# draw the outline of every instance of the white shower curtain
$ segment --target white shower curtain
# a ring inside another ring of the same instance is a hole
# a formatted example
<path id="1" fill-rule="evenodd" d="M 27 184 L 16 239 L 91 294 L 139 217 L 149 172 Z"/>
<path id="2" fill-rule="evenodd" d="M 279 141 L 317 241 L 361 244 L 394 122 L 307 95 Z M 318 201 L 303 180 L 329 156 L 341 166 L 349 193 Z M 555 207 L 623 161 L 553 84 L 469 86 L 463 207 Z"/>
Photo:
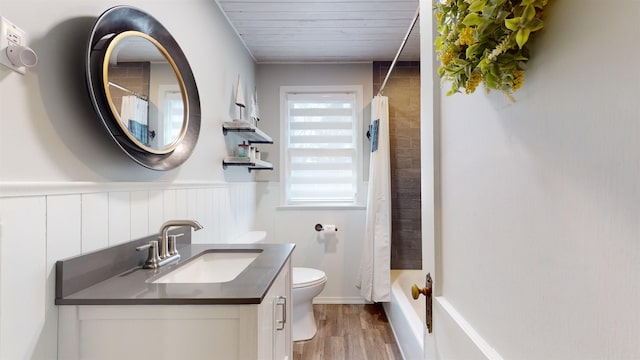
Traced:
<path id="1" fill-rule="evenodd" d="M 123 124 L 124 128 L 128 129 L 129 133 L 142 143 L 146 145 L 149 145 L 148 112 L 148 102 L 135 96 L 123 96 L 120 117 Z"/>
<path id="2" fill-rule="evenodd" d="M 122 98 L 120 118 L 125 128 L 129 126 L 129 121 L 135 121 L 143 125 L 148 125 L 147 115 L 148 113 L 148 102 L 135 96 L 123 96 Z"/>
<path id="3" fill-rule="evenodd" d="M 366 300 L 376 302 L 390 302 L 390 265 L 391 219 L 390 174 L 388 97 L 378 95 L 373 99 L 371 107 L 371 117 L 372 125 L 370 130 L 372 147 L 370 157 L 370 164 L 368 194 L 366 217 L 365 242 L 361 262 L 358 286 L 361 294 Z"/>

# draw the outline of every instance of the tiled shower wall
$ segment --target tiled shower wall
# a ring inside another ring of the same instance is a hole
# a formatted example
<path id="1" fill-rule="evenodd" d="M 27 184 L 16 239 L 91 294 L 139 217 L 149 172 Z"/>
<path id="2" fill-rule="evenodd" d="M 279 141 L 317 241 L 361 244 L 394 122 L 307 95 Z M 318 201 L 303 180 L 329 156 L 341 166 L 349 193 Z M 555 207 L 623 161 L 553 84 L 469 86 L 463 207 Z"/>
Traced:
<path id="1" fill-rule="evenodd" d="M 420 206 L 421 200 L 420 186 L 421 180 L 420 165 L 420 62 L 397 62 L 395 67 L 382 93 L 389 98 L 390 145 L 392 208 L 392 224 L 391 269 L 421 269 L 422 265 L 421 252 L 421 227 Z M 374 95 L 378 92 L 391 64 L 390 62 L 373 62 Z"/>
<path id="2" fill-rule="evenodd" d="M 109 80 L 138 94 L 149 97 L 150 75 L 150 71 L 151 67 L 149 62 L 131 62 L 129 63 L 121 63 L 115 66 L 110 66 Z M 113 104 L 118 108 L 122 103 L 122 97 L 132 95 L 116 87 L 111 86 L 109 90 L 112 95 Z"/>

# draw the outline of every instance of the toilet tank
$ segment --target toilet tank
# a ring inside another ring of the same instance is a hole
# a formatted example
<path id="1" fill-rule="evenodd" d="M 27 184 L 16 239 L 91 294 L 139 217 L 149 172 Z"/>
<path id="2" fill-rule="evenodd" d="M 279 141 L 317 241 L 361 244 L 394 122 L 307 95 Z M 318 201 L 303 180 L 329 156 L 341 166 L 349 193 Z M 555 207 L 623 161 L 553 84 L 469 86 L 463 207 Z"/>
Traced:
<path id="1" fill-rule="evenodd" d="M 266 235 L 267 237 L 266 231 L 250 231 L 241 235 L 229 242 L 231 244 L 247 244 L 264 243 L 266 240 Z"/>

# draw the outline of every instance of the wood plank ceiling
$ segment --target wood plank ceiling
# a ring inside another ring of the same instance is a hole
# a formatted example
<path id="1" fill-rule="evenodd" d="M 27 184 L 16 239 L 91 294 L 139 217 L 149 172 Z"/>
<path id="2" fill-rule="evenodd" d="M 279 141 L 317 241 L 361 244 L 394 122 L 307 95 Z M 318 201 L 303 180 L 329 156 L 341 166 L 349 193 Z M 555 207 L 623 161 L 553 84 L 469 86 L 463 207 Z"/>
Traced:
<path id="1" fill-rule="evenodd" d="M 259 63 L 277 63 L 385 61 L 393 60 L 410 26 L 419 4 L 419 0 L 215 0 L 218 4 L 254 58 Z M 419 27 L 417 23 L 402 53 L 401 60 L 412 61 L 419 60 Z"/>

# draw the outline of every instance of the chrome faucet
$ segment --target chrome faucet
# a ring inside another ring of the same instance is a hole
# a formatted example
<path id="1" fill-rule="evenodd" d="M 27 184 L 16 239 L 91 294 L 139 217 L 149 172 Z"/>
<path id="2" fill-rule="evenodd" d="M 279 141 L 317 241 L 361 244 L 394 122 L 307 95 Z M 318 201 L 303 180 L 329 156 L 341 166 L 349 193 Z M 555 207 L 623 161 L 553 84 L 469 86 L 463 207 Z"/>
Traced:
<path id="1" fill-rule="evenodd" d="M 180 226 L 188 226 L 192 227 L 195 232 L 203 228 L 201 224 L 196 221 L 190 220 L 169 220 L 164 223 L 160 228 L 159 233 L 159 238 L 158 242 L 159 246 L 159 257 L 161 261 L 170 257 L 173 261 L 174 256 L 176 259 L 180 257 L 176 249 L 176 235 L 171 236 L 173 237 L 172 241 L 169 240 L 168 230 L 173 227 Z"/>
<path id="2" fill-rule="evenodd" d="M 143 245 L 136 248 L 137 251 L 148 249 L 148 257 L 143 266 L 144 269 L 156 269 L 168 263 L 178 260 L 180 256 L 176 248 L 177 237 L 184 235 L 185 234 L 168 235 L 168 231 L 171 227 L 184 226 L 191 226 L 196 232 L 204 227 L 196 221 L 190 220 L 169 220 L 160 227 L 158 240 L 150 241 L 149 244 Z"/>
<path id="3" fill-rule="evenodd" d="M 149 250 L 149 254 L 147 255 L 147 259 L 142 267 L 144 269 L 156 269 L 163 265 L 167 264 L 181 258 L 176 247 L 177 237 L 185 234 L 169 235 L 169 229 L 175 226 L 191 226 L 195 232 L 203 228 L 197 221 L 189 220 L 169 220 L 160 226 L 160 235 L 157 240 L 150 241 L 148 244 L 136 247 L 136 251 Z"/>

